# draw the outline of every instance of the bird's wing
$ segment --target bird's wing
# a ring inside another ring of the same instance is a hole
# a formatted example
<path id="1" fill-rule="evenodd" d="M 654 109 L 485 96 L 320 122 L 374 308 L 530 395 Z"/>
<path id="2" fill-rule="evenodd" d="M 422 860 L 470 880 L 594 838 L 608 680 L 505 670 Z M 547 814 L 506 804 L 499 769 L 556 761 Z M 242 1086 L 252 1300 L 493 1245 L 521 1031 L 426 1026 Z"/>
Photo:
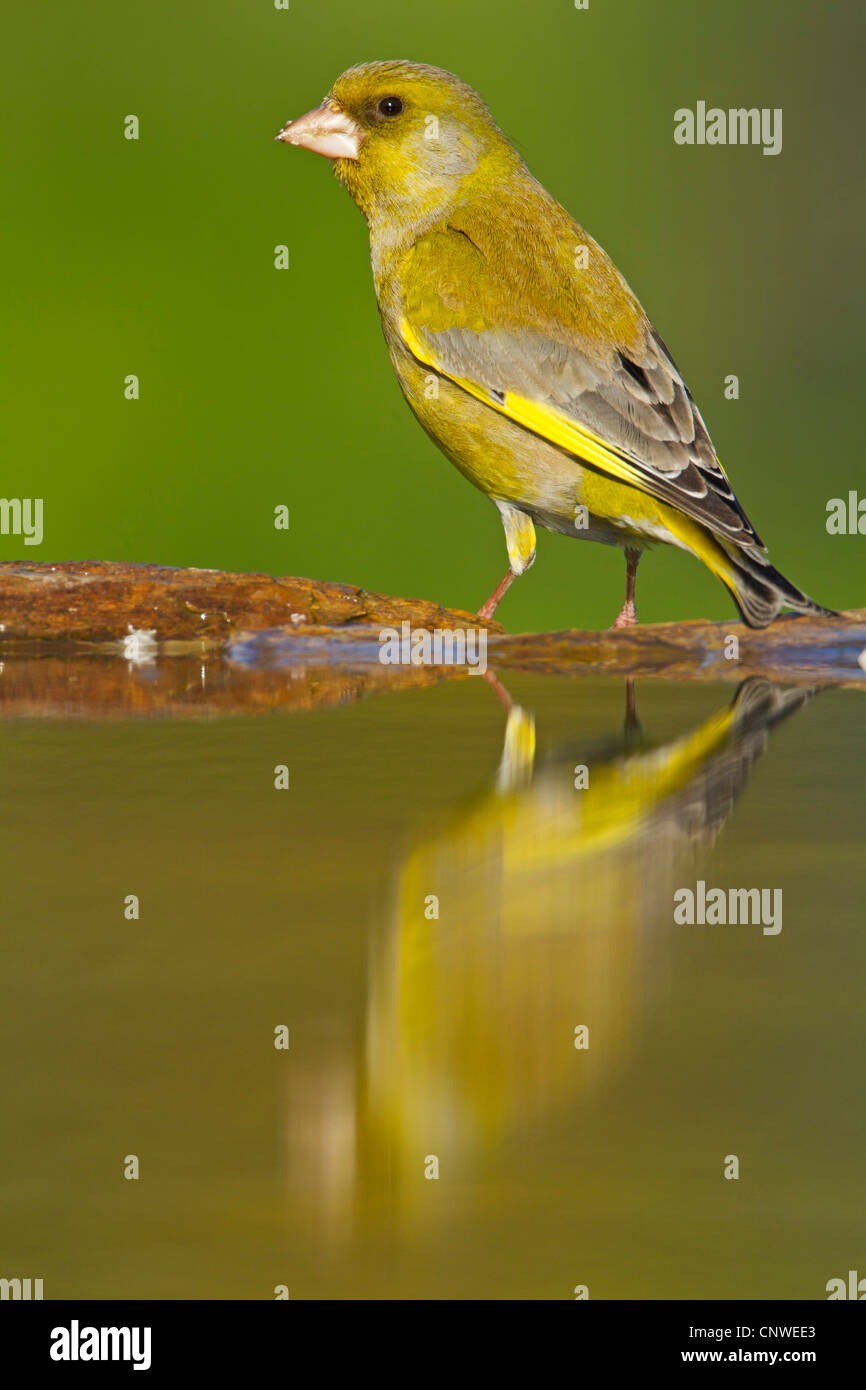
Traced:
<path id="1" fill-rule="evenodd" d="M 411 356 L 474 397 L 593 468 L 675 506 L 730 543 L 744 547 L 763 561 L 764 547 L 742 509 L 717 458 L 703 420 L 665 346 L 608 256 L 550 199 L 551 206 L 568 224 L 551 232 L 550 209 L 543 239 L 519 234 L 521 218 L 499 214 L 452 216 L 414 243 L 401 268 L 399 332 Z M 580 269 L 572 258 L 582 245 L 588 251 L 588 266 Z"/>

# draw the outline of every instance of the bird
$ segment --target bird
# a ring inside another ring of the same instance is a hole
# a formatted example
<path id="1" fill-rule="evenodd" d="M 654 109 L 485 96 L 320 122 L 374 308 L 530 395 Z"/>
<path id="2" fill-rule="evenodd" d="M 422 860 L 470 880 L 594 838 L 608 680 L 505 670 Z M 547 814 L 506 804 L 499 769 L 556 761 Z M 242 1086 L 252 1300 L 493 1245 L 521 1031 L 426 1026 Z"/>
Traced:
<path id="1" fill-rule="evenodd" d="M 635 579 L 642 551 L 664 542 L 693 553 L 724 584 L 749 627 L 766 627 L 784 606 L 800 614 L 831 615 L 773 568 L 763 544 L 731 487 L 694 400 L 670 353 L 614 262 L 537 180 L 475 91 L 454 74 L 429 65 L 392 59 L 357 65 L 342 73 L 321 105 L 282 126 L 275 139 L 325 156 L 367 222 L 374 284 L 385 340 L 403 394 L 422 427 L 460 472 L 496 505 L 504 528 L 509 568 L 477 614 L 488 621 L 512 583 L 536 560 L 536 525 L 567 536 L 620 546 L 626 555 L 626 596 L 614 628 L 636 624 Z"/>

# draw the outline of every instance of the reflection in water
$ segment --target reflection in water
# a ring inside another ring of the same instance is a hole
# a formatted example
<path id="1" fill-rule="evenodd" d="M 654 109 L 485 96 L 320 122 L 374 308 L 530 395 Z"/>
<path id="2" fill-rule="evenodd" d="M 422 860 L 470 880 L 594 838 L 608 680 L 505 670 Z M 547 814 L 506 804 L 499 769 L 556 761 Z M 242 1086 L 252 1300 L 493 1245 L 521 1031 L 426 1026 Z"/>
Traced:
<path id="1" fill-rule="evenodd" d="M 660 945 L 673 926 L 673 891 L 696 881 L 716 835 L 729 816 L 772 725 L 804 704 L 810 694 L 753 678 L 740 687 L 733 701 L 686 736 L 655 747 L 641 729 L 628 688 L 624 730 L 603 744 L 565 746 L 539 758 L 533 715 L 509 702 L 502 759 L 487 791 L 416 845 L 394 872 L 392 898 L 373 952 L 362 1077 L 332 1061 L 327 1079 L 296 1076 L 290 1099 L 290 1172 L 339 1230 L 353 1207 L 384 1201 L 400 1221 L 434 1219 L 438 1203 L 426 1200 L 425 1161 L 435 1155 L 443 1175 L 466 1177 L 506 1139 L 519 1144 L 610 1082 L 627 1058 L 644 1014 L 666 989 Z M 589 1048 L 576 1047 L 581 1026 L 588 1030 Z"/>

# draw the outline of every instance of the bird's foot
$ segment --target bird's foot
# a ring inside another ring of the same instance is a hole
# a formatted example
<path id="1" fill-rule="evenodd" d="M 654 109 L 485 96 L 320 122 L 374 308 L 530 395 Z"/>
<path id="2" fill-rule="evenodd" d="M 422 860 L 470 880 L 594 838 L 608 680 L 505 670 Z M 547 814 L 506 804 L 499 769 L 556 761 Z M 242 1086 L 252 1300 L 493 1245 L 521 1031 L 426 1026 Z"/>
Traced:
<path id="1" fill-rule="evenodd" d="M 627 600 L 612 626 L 612 630 L 618 630 L 638 625 L 638 620 L 634 602 Z"/>

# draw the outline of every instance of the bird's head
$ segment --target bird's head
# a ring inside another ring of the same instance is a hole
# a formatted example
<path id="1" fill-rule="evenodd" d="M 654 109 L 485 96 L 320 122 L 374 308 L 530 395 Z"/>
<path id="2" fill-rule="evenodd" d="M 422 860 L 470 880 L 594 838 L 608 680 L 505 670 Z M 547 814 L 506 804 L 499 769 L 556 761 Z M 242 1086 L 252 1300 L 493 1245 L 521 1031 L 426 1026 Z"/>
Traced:
<path id="1" fill-rule="evenodd" d="M 426 216 L 438 214 L 456 195 L 462 182 L 482 169 L 490 179 L 505 178 L 522 162 L 493 120 L 481 98 L 456 76 L 438 68 L 401 61 L 381 61 L 350 68 L 338 78 L 323 104 L 286 125 L 275 138 L 324 155 L 334 161 L 337 177 L 346 187 L 371 225 L 378 222 L 416 223 Z"/>

